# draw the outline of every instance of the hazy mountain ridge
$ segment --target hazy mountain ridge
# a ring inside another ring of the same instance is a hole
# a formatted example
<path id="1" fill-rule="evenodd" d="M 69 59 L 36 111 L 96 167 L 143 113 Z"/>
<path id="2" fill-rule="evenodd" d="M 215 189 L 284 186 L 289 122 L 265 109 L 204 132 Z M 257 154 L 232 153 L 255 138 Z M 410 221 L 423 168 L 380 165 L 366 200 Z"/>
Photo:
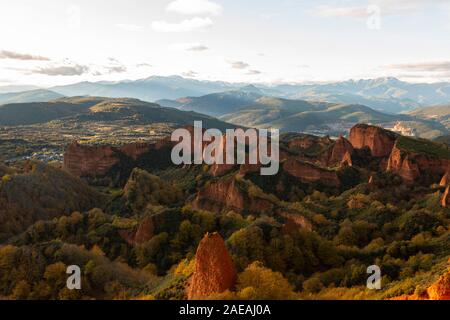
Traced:
<path id="1" fill-rule="evenodd" d="M 117 81 L 83 82 L 67 85 L 51 87 L 47 89 L 65 96 L 100 96 L 116 98 L 123 97 L 135 98 L 146 101 L 175 100 L 185 97 L 196 97 L 228 91 L 242 91 L 248 93 L 298 100 L 319 101 L 334 103 L 360 104 L 389 113 L 397 113 L 407 111 L 425 106 L 447 103 L 450 99 L 450 84 L 446 82 L 436 83 L 408 83 L 392 77 L 360 80 L 352 80 L 328 83 L 296 84 L 267 84 L 233 83 L 217 81 L 208 81 L 185 78 L 178 76 L 152 76 L 144 79 Z M 0 87 L 0 93 L 13 92 L 38 89 L 34 87 L 26 86 L 21 90 L 16 86 L 10 86 L 8 91 L 7 87 Z"/>
<path id="2" fill-rule="evenodd" d="M 430 119 L 407 114 L 395 114 L 382 112 L 361 104 L 351 104 L 335 103 L 289 99 L 263 95 L 242 89 L 220 93 L 216 93 L 200 97 L 188 97 L 175 100 L 169 100 L 161 101 L 161 105 L 174 106 L 181 110 L 190 110 L 216 117 L 224 121 L 238 125 L 263 128 L 273 127 L 284 131 L 322 130 L 325 134 L 330 131 L 329 127 L 342 127 L 335 133 L 347 131 L 347 127 L 359 122 L 367 122 L 379 124 L 394 123 L 400 121 L 406 123 L 421 136 L 431 138 L 447 134 L 447 128 L 435 119 Z"/>
<path id="3" fill-rule="evenodd" d="M 46 102 L 57 99 L 63 97 L 63 95 L 57 93 L 49 90 L 43 89 L 37 89 L 35 90 L 19 92 L 16 92 L 0 94 L 0 104 L 20 103 L 37 102 Z"/>
<path id="4" fill-rule="evenodd" d="M 239 87 L 239 85 L 223 82 L 203 81 L 183 78 L 179 76 L 161 77 L 157 76 L 153 76 L 148 78 L 132 81 L 104 82 L 84 82 L 63 86 L 56 86 L 49 89 L 67 96 L 74 96 L 87 95 L 111 97 L 117 98 L 120 97 L 129 97 L 147 101 L 154 101 L 162 99 L 177 99 L 186 96 L 199 96 L 215 92 L 225 91 Z"/>

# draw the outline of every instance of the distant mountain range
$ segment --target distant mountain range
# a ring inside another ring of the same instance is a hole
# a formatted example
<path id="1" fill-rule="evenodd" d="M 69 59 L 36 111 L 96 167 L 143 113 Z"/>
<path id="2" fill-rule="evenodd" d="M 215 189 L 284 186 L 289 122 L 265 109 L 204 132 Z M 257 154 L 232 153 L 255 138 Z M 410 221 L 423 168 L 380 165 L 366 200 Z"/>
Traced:
<path id="1" fill-rule="evenodd" d="M 401 81 L 395 78 L 382 78 L 367 80 L 352 80 L 340 82 L 311 84 L 283 84 L 273 85 L 241 83 L 232 83 L 216 81 L 206 81 L 184 78 L 180 76 L 171 76 L 165 77 L 153 76 L 148 78 L 137 80 L 128 80 L 113 82 L 83 82 L 62 86 L 51 87 L 46 89 L 55 93 L 66 96 L 98 96 L 118 98 L 123 97 L 134 98 L 150 102 L 162 100 L 175 100 L 185 97 L 198 97 L 210 94 L 228 91 L 242 91 L 248 94 L 256 94 L 296 100 L 319 101 L 348 104 L 359 104 L 388 113 L 399 113 L 409 111 L 421 107 L 439 104 L 445 104 L 450 102 L 450 83 L 445 82 L 428 84 L 424 83 L 418 84 Z M 31 86 L 9 86 L 0 88 L 0 93 L 16 93 L 22 91 L 28 91 L 38 89 Z M 18 100 L 14 102 L 30 102 Z"/>
<path id="2" fill-rule="evenodd" d="M 325 84 L 295 84 L 269 85 L 204 81 L 183 78 L 179 76 L 163 77 L 154 77 L 133 81 L 103 82 L 85 82 L 46 89 L 20 90 L 31 86 L 0 87 L 0 125 L 34 124 L 69 117 L 82 121 L 87 120 L 132 119 L 143 122 L 156 121 L 185 124 L 204 119 L 208 122 L 214 121 L 223 127 L 226 122 L 241 126 L 274 127 L 284 131 L 299 131 L 318 130 L 318 134 L 331 132 L 336 133 L 347 130 L 347 126 L 360 122 L 379 124 L 393 123 L 400 121 L 407 127 L 415 130 L 418 135 L 429 139 L 450 133 L 450 83 L 420 84 L 407 83 L 394 78 L 383 78 L 371 80 L 348 81 Z M 90 108 L 98 104 L 109 107 L 107 111 L 95 112 Z M 14 90 L 9 93 L 1 93 L 6 90 Z M 148 102 L 155 101 L 158 105 Z M 428 107 L 436 104 L 440 106 Z M 94 98 L 100 96 L 105 98 Z"/>
<path id="3" fill-rule="evenodd" d="M 253 90 L 249 92 L 243 89 L 212 94 L 199 97 L 188 97 L 175 100 L 161 100 L 157 102 L 163 106 L 174 107 L 186 111 L 193 111 L 216 117 L 226 122 L 244 126 L 263 128 L 273 127 L 285 132 L 290 131 L 303 132 L 314 131 L 339 134 L 345 132 L 353 124 L 362 122 L 383 125 L 400 121 L 406 126 L 415 130 L 417 134 L 423 137 L 432 138 L 447 134 L 449 128 L 436 119 L 414 114 L 394 114 L 379 111 L 360 104 L 354 104 L 319 102 L 311 102 L 303 100 L 295 100 L 261 95 Z"/>
<path id="4" fill-rule="evenodd" d="M 36 86 L 28 85 L 8 85 L 4 86 L 0 86 L 0 94 L 9 93 L 15 93 L 19 92 L 28 91 L 39 89 L 43 89 L 41 88 Z"/>
<path id="5" fill-rule="evenodd" d="M 186 96 L 201 96 L 206 94 L 234 89 L 239 87 L 239 85 L 222 82 L 203 81 L 188 79 L 178 76 L 165 77 L 154 76 L 147 78 L 134 81 L 104 82 L 83 82 L 70 85 L 53 87 L 49 89 L 65 96 L 86 96 L 84 95 L 111 97 L 117 98 L 122 97 L 134 98 L 151 102 L 161 99 L 175 99 Z"/>
<path id="6" fill-rule="evenodd" d="M 12 92 L 8 93 L 0 94 L 0 104 L 18 103 L 37 102 L 46 102 L 60 98 L 64 96 L 57 93 L 49 90 L 43 89 L 36 89 L 30 91 Z"/>
<path id="7" fill-rule="evenodd" d="M 169 77 L 152 77 L 136 81 L 102 82 L 93 83 L 85 82 L 72 85 L 50 88 L 50 90 L 67 96 L 82 95 L 91 95 L 113 97 L 132 97 L 147 101 L 155 101 L 163 99 L 175 100 L 184 97 L 195 97 L 232 90 L 239 90 L 249 93 L 292 99 L 299 99 L 311 101 L 322 101 L 334 103 L 361 104 L 387 113 L 398 113 L 415 109 L 419 107 L 446 103 L 450 101 L 450 83 L 419 84 L 407 83 L 394 78 L 382 78 L 370 80 L 352 80 L 341 82 L 321 84 L 309 84 L 255 85 L 243 83 L 234 83 L 203 81 L 184 78 L 177 76 Z"/>
<path id="8" fill-rule="evenodd" d="M 54 120 L 72 121 L 77 123 L 86 122 L 108 122 L 121 121 L 125 124 L 171 123 L 177 125 L 191 125 L 197 120 L 203 121 L 205 127 L 211 127 L 223 130 L 235 126 L 265 128 L 276 128 L 283 132 L 289 131 L 336 135 L 343 134 L 356 123 L 362 122 L 389 126 L 400 121 L 407 127 L 414 129 L 419 136 L 429 138 L 435 138 L 449 133 L 449 126 L 436 119 L 430 118 L 426 115 L 410 114 L 390 114 L 381 112 L 362 105 L 319 102 L 310 102 L 302 100 L 294 100 L 265 96 L 239 90 L 207 95 L 200 97 L 158 101 L 164 106 L 130 98 L 80 97 L 65 97 L 46 102 L 19 103 L 0 105 L 0 125 L 27 125 L 45 123 Z M 176 106 L 176 108 L 166 106 Z"/>

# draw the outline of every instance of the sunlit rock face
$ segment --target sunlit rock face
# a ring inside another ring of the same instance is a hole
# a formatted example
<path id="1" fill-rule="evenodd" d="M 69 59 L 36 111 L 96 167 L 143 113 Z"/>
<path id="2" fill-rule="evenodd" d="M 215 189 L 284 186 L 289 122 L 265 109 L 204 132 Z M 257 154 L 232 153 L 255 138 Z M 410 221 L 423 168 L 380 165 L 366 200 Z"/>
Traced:
<path id="1" fill-rule="evenodd" d="M 377 157 L 388 157 L 390 154 L 396 141 L 397 135 L 394 133 L 379 127 L 362 124 L 358 124 L 351 129 L 349 139 L 353 147 L 357 149 L 361 149 L 367 147 L 370 149 L 372 156 Z"/>
<path id="2" fill-rule="evenodd" d="M 195 260 L 195 269 L 191 279 L 187 294 L 189 299 L 199 299 L 206 298 L 215 293 L 220 293 L 233 288 L 236 282 L 237 275 L 234 265 L 226 247 L 223 238 L 217 233 L 211 234 L 207 233 L 198 245 Z"/>

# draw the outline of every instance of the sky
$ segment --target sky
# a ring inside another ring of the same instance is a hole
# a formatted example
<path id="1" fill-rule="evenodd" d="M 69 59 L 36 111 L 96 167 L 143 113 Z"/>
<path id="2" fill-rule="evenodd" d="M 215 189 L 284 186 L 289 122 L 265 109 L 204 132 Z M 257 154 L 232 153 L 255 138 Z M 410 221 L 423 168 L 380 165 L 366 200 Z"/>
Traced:
<path id="1" fill-rule="evenodd" d="M 85 81 L 112 81 L 140 79 L 155 75 L 179 75 L 195 79 L 263 83 L 319 82 L 382 77 L 395 77 L 412 82 L 427 82 L 450 81 L 450 0 L 248 0 L 1 0 L 0 5 L 0 85 L 30 84 L 45 87 Z"/>

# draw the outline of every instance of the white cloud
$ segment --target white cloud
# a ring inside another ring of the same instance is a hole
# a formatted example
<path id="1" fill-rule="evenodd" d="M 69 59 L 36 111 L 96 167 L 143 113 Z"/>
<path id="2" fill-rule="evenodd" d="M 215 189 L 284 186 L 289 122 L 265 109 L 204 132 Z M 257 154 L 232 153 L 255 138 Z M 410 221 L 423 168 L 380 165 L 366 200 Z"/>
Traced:
<path id="1" fill-rule="evenodd" d="M 50 59 L 46 57 L 35 55 L 10 51 L 9 51 L 4 50 L 0 51 L 0 59 L 24 60 L 27 61 L 49 61 Z"/>
<path id="2" fill-rule="evenodd" d="M 192 46 L 186 49 L 189 51 L 193 51 L 197 52 L 210 50 L 209 49 L 207 46 L 201 45 L 195 45 L 197 46 Z"/>
<path id="3" fill-rule="evenodd" d="M 199 43 L 178 43 L 170 45 L 169 49 L 175 51 L 186 51 L 197 52 L 201 52 L 209 50 L 210 49 L 206 46 Z"/>
<path id="4" fill-rule="evenodd" d="M 116 28 L 117 27 L 124 30 L 134 32 L 142 31 L 144 28 L 143 26 L 131 24 L 116 24 Z"/>
<path id="5" fill-rule="evenodd" d="M 204 29 L 213 26 L 213 21 L 208 17 L 203 18 L 199 17 L 195 17 L 193 18 L 184 20 L 178 23 L 171 23 L 163 20 L 157 21 L 152 22 L 152 27 L 155 31 L 162 32 L 187 32 Z"/>
<path id="6" fill-rule="evenodd" d="M 251 66 L 247 63 L 242 61 L 228 61 L 229 65 L 230 63 L 231 68 L 236 69 L 246 69 Z"/>
<path id="7" fill-rule="evenodd" d="M 422 72 L 449 72 L 450 70 L 450 61 L 440 61 L 436 62 L 430 62 L 410 63 L 398 64 L 388 65 L 387 68 L 390 69 L 409 71 Z"/>
<path id="8" fill-rule="evenodd" d="M 51 76 L 79 76 L 88 73 L 90 69 L 89 67 L 84 65 L 75 64 L 73 65 L 53 65 L 45 67 L 43 67 L 31 70 L 29 73 L 34 74 L 41 74 Z"/>
<path id="9" fill-rule="evenodd" d="M 257 70 L 250 70 L 245 74 L 248 75 L 258 75 L 262 73 L 261 71 Z"/>
<path id="10" fill-rule="evenodd" d="M 167 5 L 166 10 L 170 12 L 173 12 L 186 15 L 217 15 L 221 14 L 223 10 L 222 6 L 214 2 L 207 0 L 175 0 Z"/>
<path id="11" fill-rule="evenodd" d="M 150 68 L 154 66 L 148 63 L 144 62 L 142 63 L 136 64 L 136 67 L 141 68 Z"/>
<path id="12" fill-rule="evenodd" d="M 191 71 L 184 72 L 183 71 L 182 76 L 192 78 L 196 77 L 198 74 L 197 72 L 190 70 Z"/>

